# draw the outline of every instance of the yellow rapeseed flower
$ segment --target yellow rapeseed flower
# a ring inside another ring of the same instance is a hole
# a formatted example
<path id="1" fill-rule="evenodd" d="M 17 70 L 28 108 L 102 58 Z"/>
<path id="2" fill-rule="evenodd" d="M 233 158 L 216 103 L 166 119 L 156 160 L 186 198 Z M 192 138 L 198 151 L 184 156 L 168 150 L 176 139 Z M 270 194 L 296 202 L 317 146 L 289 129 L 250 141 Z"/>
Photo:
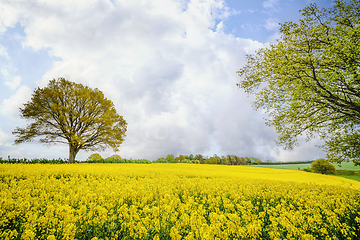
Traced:
<path id="1" fill-rule="evenodd" d="M 0 239 L 76 239 L 80 238 L 93 239 L 161 239 L 165 238 L 178 239 L 355 239 L 360 238 L 360 183 L 352 180 L 297 171 L 235 166 L 227 166 L 180 164 L 76 164 L 52 165 L 0 164 Z"/>

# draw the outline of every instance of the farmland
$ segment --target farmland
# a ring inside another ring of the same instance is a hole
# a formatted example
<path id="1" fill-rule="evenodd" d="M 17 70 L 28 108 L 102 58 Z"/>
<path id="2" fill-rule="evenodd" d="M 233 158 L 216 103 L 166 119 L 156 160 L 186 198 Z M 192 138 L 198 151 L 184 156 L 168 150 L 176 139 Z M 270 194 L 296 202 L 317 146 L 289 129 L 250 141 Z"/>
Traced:
<path id="1" fill-rule="evenodd" d="M 344 162 L 340 164 L 341 165 L 335 163 L 333 164 L 335 167 L 337 172 L 336 176 L 350 179 L 358 181 L 360 181 L 360 166 L 356 166 L 351 162 Z M 252 166 L 268 168 L 280 169 L 297 170 L 301 170 L 309 168 L 311 168 L 311 163 L 298 164 L 294 164 L 288 163 L 290 164 L 260 165 L 252 165 Z"/>
<path id="2" fill-rule="evenodd" d="M 290 163 L 288 164 L 283 164 L 265 165 L 252 165 L 255 166 L 263 167 L 267 168 L 286 169 L 295 170 L 302 169 L 306 168 L 311 167 L 311 163 L 298 164 L 294 164 Z M 333 164 L 337 170 L 345 170 L 360 171 L 360 166 L 353 166 L 355 165 L 351 162 L 344 162 L 339 165 L 335 163 L 333 163 Z"/>
<path id="3" fill-rule="evenodd" d="M 360 182 L 334 176 L 328 176 L 300 171 L 260 168 L 241 166 L 230 166 L 186 164 L 85 164 L 0 164 L 0 239 L 7 239 L 236 239 L 357 239 L 360 235 Z"/>

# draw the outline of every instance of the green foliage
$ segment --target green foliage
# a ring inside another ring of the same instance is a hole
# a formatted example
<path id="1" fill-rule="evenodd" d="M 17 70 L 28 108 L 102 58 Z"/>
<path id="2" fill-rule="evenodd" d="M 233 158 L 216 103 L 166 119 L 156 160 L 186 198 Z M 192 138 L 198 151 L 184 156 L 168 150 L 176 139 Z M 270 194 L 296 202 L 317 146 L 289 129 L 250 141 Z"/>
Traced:
<path id="1" fill-rule="evenodd" d="M 360 152 L 359 148 L 360 140 L 360 76 L 359 72 L 360 66 L 360 16 L 359 12 L 360 6 L 360 0 L 352 0 L 348 3 L 336 0 L 332 9 L 318 9 L 315 3 L 302 10 L 303 18 L 298 23 L 288 22 L 280 25 L 281 37 L 276 44 L 272 44 L 267 48 L 260 49 L 254 55 L 248 55 L 246 65 L 238 71 L 241 80 L 238 86 L 250 94 L 256 94 L 256 99 L 253 105 L 255 109 L 263 109 L 270 115 L 266 125 L 275 127 L 279 135 L 277 143 L 289 150 L 298 145 L 297 137 L 305 134 L 306 140 L 310 140 L 318 134 L 325 142 L 324 148 L 327 153 L 327 158 L 332 161 L 339 162 L 351 160 L 355 163 L 360 163 Z"/>
<path id="2" fill-rule="evenodd" d="M 89 160 L 85 162 L 90 163 L 129 163 L 146 164 L 151 164 L 151 161 L 144 159 L 133 160 L 131 159 L 125 159 L 109 158 L 105 158 L 107 159 L 103 159 Z"/>
<path id="3" fill-rule="evenodd" d="M 173 155 L 172 154 L 168 154 L 166 158 L 164 159 L 169 163 L 176 163 L 177 162 Z"/>
<path id="4" fill-rule="evenodd" d="M 197 160 L 202 164 L 204 164 L 205 163 L 204 158 L 201 154 L 197 154 L 194 158 L 196 160 Z"/>
<path id="5" fill-rule="evenodd" d="M 258 165 L 262 163 L 263 162 L 259 159 L 252 161 L 252 164 L 257 164 Z"/>
<path id="6" fill-rule="evenodd" d="M 333 165 L 328 161 L 325 159 L 319 159 L 315 161 L 314 161 L 311 166 L 311 170 L 316 173 L 327 174 L 336 174 L 336 170 L 334 165 Z"/>
<path id="7" fill-rule="evenodd" d="M 155 163 L 168 163 L 164 158 L 160 158 L 154 161 L 152 162 Z"/>
<path id="8" fill-rule="evenodd" d="M 176 162 L 183 162 L 185 160 L 185 156 L 183 155 L 179 155 L 179 156 L 175 158 Z"/>
<path id="9" fill-rule="evenodd" d="M 230 161 L 227 157 L 223 156 L 221 158 L 220 164 L 225 165 L 230 165 Z"/>
<path id="10" fill-rule="evenodd" d="M 179 155 L 179 156 L 175 158 L 174 155 L 170 154 L 164 159 L 165 158 L 160 158 L 154 161 L 151 162 L 156 163 L 183 163 L 204 164 L 209 164 L 230 165 L 240 165 L 259 164 L 263 164 L 263 163 L 260 159 L 253 157 L 238 157 L 234 155 L 223 156 L 219 156 L 215 154 L 211 157 L 202 156 L 200 153 L 195 156 L 191 154 L 189 155 Z"/>
<path id="11" fill-rule="evenodd" d="M 67 159 L 45 159 L 41 158 L 41 159 L 36 158 L 32 159 L 25 159 L 27 158 L 17 159 L 13 158 L 3 159 L 0 156 L 0 164 L 53 164 L 67 164 L 69 163 Z M 104 159 L 98 154 L 91 154 L 96 156 L 92 157 L 91 156 L 85 161 L 74 161 L 77 163 L 130 163 L 145 164 L 149 164 L 152 162 L 151 161 L 144 159 L 138 159 L 136 160 L 130 159 L 108 158 Z"/>
<path id="12" fill-rule="evenodd" d="M 338 163 L 345 162 L 349 162 L 351 159 L 355 166 L 360 166 L 360 131 L 353 129 L 346 128 L 341 130 L 336 131 L 333 133 L 333 137 L 325 141 L 324 149 L 326 150 L 327 154 L 327 158 L 334 162 Z"/>
<path id="13" fill-rule="evenodd" d="M 206 165 L 207 164 L 217 164 L 217 159 L 215 157 L 211 157 L 205 160 Z"/>
<path id="14" fill-rule="evenodd" d="M 69 162 L 65 159 L 60 159 L 62 158 L 56 159 L 46 159 L 42 158 L 38 159 L 39 158 L 29 159 L 24 158 L 20 159 L 12 158 L 8 157 L 8 159 L 2 159 L 0 156 L 0 164 L 6 163 L 15 164 L 19 164 L 17 163 L 24 164 L 62 164 L 67 163 Z"/>
<path id="15" fill-rule="evenodd" d="M 213 164 L 221 164 L 221 158 L 216 154 L 214 154 L 213 158 L 215 159 L 215 163 Z"/>
<path id="16" fill-rule="evenodd" d="M 100 160 L 104 158 L 98 153 L 94 153 L 90 155 L 87 159 L 87 161 L 89 161 Z"/>
<path id="17" fill-rule="evenodd" d="M 117 114 L 114 105 L 110 100 L 106 99 L 101 91 L 97 89 L 92 89 L 86 86 L 65 80 L 63 77 L 57 80 L 51 79 L 47 87 L 35 89 L 30 101 L 24 104 L 24 108 L 20 108 L 21 117 L 31 122 L 26 128 L 21 128 L 17 127 L 12 133 L 17 137 L 15 144 L 31 141 L 39 137 L 40 142 L 45 144 L 60 143 L 64 143 L 69 145 L 69 162 L 74 162 L 77 154 L 81 149 L 86 150 L 103 150 L 108 147 L 110 147 L 117 151 L 120 145 L 124 140 L 127 124 L 123 117 Z"/>
<path id="18" fill-rule="evenodd" d="M 181 161 L 181 163 L 192 163 L 191 160 L 187 159 L 183 159 L 185 160 Z"/>
<path id="19" fill-rule="evenodd" d="M 257 164 L 255 165 L 263 164 L 263 163 L 260 159 L 253 157 L 246 157 L 245 160 L 247 164 Z"/>
<path id="20" fill-rule="evenodd" d="M 122 159 L 119 155 L 115 154 L 111 156 L 106 159 L 118 159 L 118 160 Z"/>

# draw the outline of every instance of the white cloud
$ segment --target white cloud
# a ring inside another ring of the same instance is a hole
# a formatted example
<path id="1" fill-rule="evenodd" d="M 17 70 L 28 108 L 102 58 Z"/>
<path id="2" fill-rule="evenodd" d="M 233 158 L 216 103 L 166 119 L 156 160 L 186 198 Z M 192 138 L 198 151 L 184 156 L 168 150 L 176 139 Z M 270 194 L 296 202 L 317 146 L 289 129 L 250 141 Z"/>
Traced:
<path id="1" fill-rule="evenodd" d="M 269 18 L 265 20 L 267 21 L 266 22 L 264 26 L 268 31 L 277 30 L 279 29 L 279 20 L 275 18 Z"/>
<path id="2" fill-rule="evenodd" d="M 10 61 L 10 60 L 7 49 L 4 46 L 0 45 L 0 64 L 1 66 L 0 71 L 4 78 L 4 84 L 8 86 L 9 88 L 13 90 L 17 88 L 20 85 L 21 81 L 21 77 L 19 76 L 14 76 L 10 73 L 16 71 L 16 68 L 13 67 Z"/>
<path id="3" fill-rule="evenodd" d="M 16 93 L 9 98 L 4 100 L 1 106 L 1 113 L 6 116 L 20 117 L 19 116 L 19 108 L 23 106 L 23 104 L 30 100 L 32 91 L 26 86 L 22 85 L 17 91 Z"/>
<path id="4" fill-rule="evenodd" d="M 13 91 L 15 89 L 20 85 L 21 81 L 21 77 L 19 76 L 11 76 L 11 77 L 10 81 L 5 81 L 5 85 L 9 86 Z"/>
<path id="5" fill-rule="evenodd" d="M 248 23 L 244 23 L 240 25 L 241 28 L 246 31 L 258 31 L 263 28 L 262 27 L 261 25 L 260 25 Z"/>
<path id="6" fill-rule="evenodd" d="M 6 49 L 3 45 L 0 44 L 0 57 L 5 57 L 3 58 L 8 59 L 9 58 L 8 53 Z"/>
<path id="7" fill-rule="evenodd" d="M 1 72 L 5 79 L 4 84 L 10 87 L 10 89 L 14 90 L 15 89 L 20 85 L 21 81 L 21 77 L 19 76 L 12 76 L 9 72 L 7 68 L 3 67 L 1 70 Z"/>
<path id="8" fill-rule="evenodd" d="M 20 15 L 20 11 L 17 10 L 17 8 L 18 2 L 15 0 L 13 1 L 2 1 L 0 4 L 0 33 L 3 33 L 6 29 L 6 27 L 14 27 L 17 22 L 19 21 Z"/>
<path id="9" fill-rule="evenodd" d="M 264 1 L 262 5 L 263 5 L 264 8 L 269 9 L 275 9 L 278 5 L 278 1 L 280 0 L 268 0 Z"/>
<path id="10" fill-rule="evenodd" d="M 224 25 L 222 21 L 218 23 L 216 27 L 216 32 L 223 32 L 224 28 Z"/>
<path id="11" fill-rule="evenodd" d="M 2 145 L 6 142 L 7 138 L 7 135 L 3 132 L 1 128 L 0 129 L 0 145 Z"/>
<path id="12" fill-rule="evenodd" d="M 273 130 L 265 126 L 261 113 L 250 108 L 250 99 L 235 85 L 239 81 L 236 71 L 244 64 L 245 54 L 251 53 L 264 45 L 256 41 L 239 38 L 223 33 L 223 21 L 232 13 L 221 0 L 191 0 L 185 6 L 183 1 L 162 0 L 154 1 L 107 1 L 103 0 L 89 1 L 36 1 L 16 0 L 16 9 L 14 2 L 1 6 L 15 12 L 16 20 L 10 16 L 2 22 L 9 23 L 20 21 L 26 34 L 23 45 L 35 49 L 45 49 L 63 60 L 55 62 L 38 83 L 40 87 L 45 86 L 49 79 L 61 77 L 101 89 L 107 98 L 113 101 L 118 111 L 128 121 L 128 132 L 124 143 L 121 147 L 120 155 L 124 157 L 156 159 L 171 153 L 175 154 L 206 153 L 210 151 L 218 151 L 222 153 L 266 158 L 272 153 L 268 146 L 274 146 L 273 141 L 276 136 Z M 18 112 L 18 108 L 30 98 L 31 90 L 22 85 L 15 95 L 3 101 L 2 109 L 3 113 L 14 114 Z M 112 154 L 107 150 L 103 156 Z"/>

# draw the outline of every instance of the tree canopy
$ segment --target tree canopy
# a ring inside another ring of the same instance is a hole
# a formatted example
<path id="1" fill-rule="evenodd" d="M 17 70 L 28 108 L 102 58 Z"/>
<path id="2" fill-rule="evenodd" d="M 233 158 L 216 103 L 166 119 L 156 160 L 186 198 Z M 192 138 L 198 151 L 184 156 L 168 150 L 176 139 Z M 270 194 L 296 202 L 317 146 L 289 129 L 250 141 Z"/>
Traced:
<path id="1" fill-rule="evenodd" d="M 325 159 L 319 159 L 315 161 L 311 164 L 311 170 L 315 172 L 315 173 L 328 174 L 336 174 L 336 170 L 335 166 L 330 163 L 330 162 Z"/>
<path id="2" fill-rule="evenodd" d="M 279 135 L 277 143 L 289 150 L 298 145 L 298 136 L 305 135 L 307 141 L 318 135 L 326 141 L 322 148 L 327 152 L 327 158 L 332 161 L 339 162 L 351 160 L 360 164 L 360 70 L 360 0 L 352 0 L 348 3 L 336 0 L 332 9 L 319 9 L 314 3 L 302 10 L 303 17 L 298 23 L 286 22 L 280 25 L 281 36 L 277 42 L 259 50 L 255 54 L 247 55 L 245 66 L 238 71 L 241 80 L 237 85 L 248 93 L 256 96 L 254 103 L 254 109 L 264 109 L 268 114 L 267 124 L 276 128 Z"/>
<path id="3" fill-rule="evenodd" d="M 120 145 L 124 140 L 127 123 L 116 111 L 113 102 L 105 98 L 103 93 L 97 89 L 92 89 L 86 86 L 69 81 L 63 78 L 50 80 L 49 85 L 43 88 L 37 88 L 32 95 L 31 100 L 24 104 L 24 108 L 20 108 L 20 116 L 31 123 L 25 128 L 21 128 L 17 127 L 12 133 L 17 137 L 15 144 L 31 141 L 39 137 L 40 142 L 45 144 L 60 143 L 66 143 L 69 147 L 69 162 L 74 162 L 76 155 L 81 149 L 86 150 L 103 150 L 108 147 L 112 147 L 117 152 Z"/>

